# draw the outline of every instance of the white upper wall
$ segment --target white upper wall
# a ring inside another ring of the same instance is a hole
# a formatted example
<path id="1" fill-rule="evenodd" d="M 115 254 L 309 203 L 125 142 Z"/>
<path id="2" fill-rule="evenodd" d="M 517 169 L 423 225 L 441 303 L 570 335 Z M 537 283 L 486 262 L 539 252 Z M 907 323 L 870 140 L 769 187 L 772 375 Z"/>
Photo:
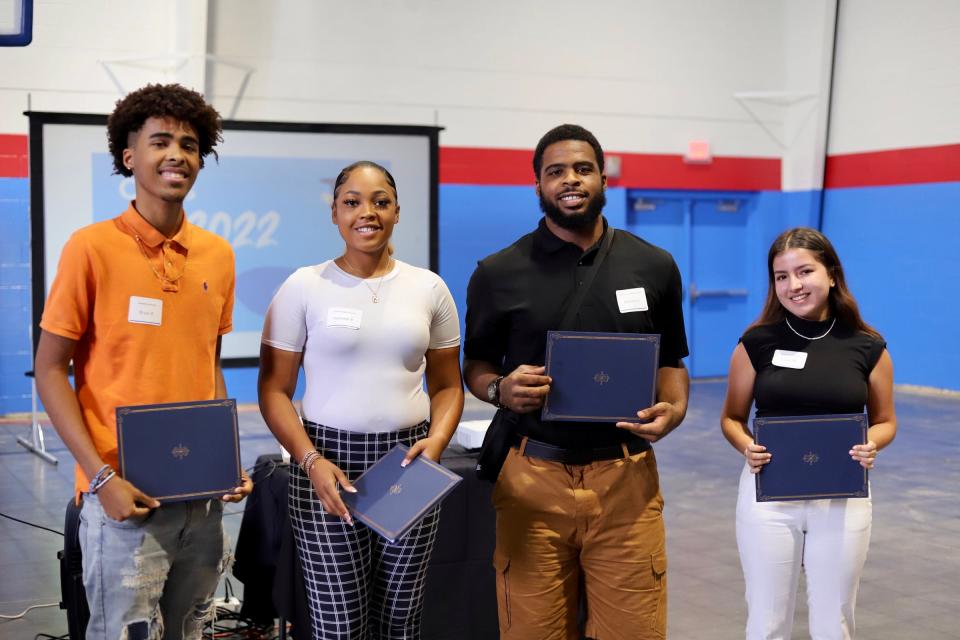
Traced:
<path id="1" fill-rule="evenodd" d="M 709 139 L 717 155 L 778 156 L 778 147 L 731 95 L 736 91 L 780 88 L 784 69 L 782 39 L 784 0 L 686 0 L 678 3 L 655 0 L 603 0 L 590 4 L 560 0 L 554 2 L 495 0 L 479 3 L 445 2 L 440 0 L 372 1 L 362 3 L 250 0 L 211 0 L 211 52 L 256 68 L 236 115 L 243 119 L 431 124 L 443 125 L 442 145 L 531 148 L 546 129 L 568 120 L 591 128 L 607 148 L 623 151 L 683 153 L 691 139 Z M 228 100 L 238 90 L 239 74 L 210 72 L 216 99 Z"/>
<path id="2" fill-rule="evenodd" d="M 438 0 L 373 0 L 352 3 L 329 0 L 175 0 L 165 3 L 142 0 L 35 0 L 34 41 L 29 47 L 0 49 L 0 133 L 26 133 L 28 96 L 34 110 L 107 113 L 124 90 L 152 82 L 178 81 L 205 92 L 226 117 L 266 120 L 437 124 L 445 127 L 440 143 L 451 146 L 531 148 L 545 129 L 566 120 L 590 127 L 611 151 L 680 154 L 691 140 L 708 139 L 715 155 L 781 157 L 786 190 L 820 186 L 835 0 L 599 0 L 589 6 L 567 0 L 494 0 L 471 4 Z M 828 151 L 834 153 L 954 143 L 960 136 L 960 3 L 955 0 L 842 0 Z"/>
<path id="3" fill-rule="evenodd" d="M 782 189 L 786 191 L 815 189 L 822 187 L 825 163 L 827 121 L 830 90 L 830 69 L 832 61 L 836 13 L 836 0 L 792 2 L 786 6 L 784 31 L 785 67 L 781 107 L 785 117 L 780 131 L 782 155 L 781 175 Z"/>
<path id="4" fill-rule="evenodd" d="M 35 0 L 34 42 L 27 48 L 0 50 L 0 133 L 26 132 L 27 93 L 35 110 L 109 112 L 120 93 L 110 72 L 127 91 L 148 82 L 177 80 L 206 91 L 224 115 L 243 119 L 434 124 L 446 127 L 441 139 L 444 145 L 530 148 L 544 130 L 564 120 L 588 125 L 611 150 L 683 154 L 690 139 L 708 139 L 718 155 L 777 156 L 781 149 L 733 97 L 734 92 L 783 89 L 785 7 L 791 0 L 602 0 L 592 3 L 491 0 L 472 4 L 434 0 L 372 0 L 358 4 L 327 0 L 176 0 L 167 4 L 137 0 Z M 783 113 L 764 115 L 766 127 L 783 127 Z M 232 62 L 254 70 L 240 100 L 244 71 Z M 203 52 L 215 57 L 205 67 Z"/>
<path id="5" fill-rule="evenodd" d="M 173 0 L 169 2 L 110 0 L 34 0 L 33 42 L 27 47 L 0 48 L 0 133 L 27 133 L 28 121 L 23 114 L 29 107 L 36 111 L 109 113 L 122 94 L 116 83 L 129 91 L 150 82 L 179 82 L 197 89 L 203 89 L 204 58 L 206 33 L 206 0 Z"/>
<path id="6" fill-rule="evenodd" d="M 841 0 L 834 96 L 831 116 L 829 154 L 836 154 L 960 143 L 960 2 L 952 0 Z"/>

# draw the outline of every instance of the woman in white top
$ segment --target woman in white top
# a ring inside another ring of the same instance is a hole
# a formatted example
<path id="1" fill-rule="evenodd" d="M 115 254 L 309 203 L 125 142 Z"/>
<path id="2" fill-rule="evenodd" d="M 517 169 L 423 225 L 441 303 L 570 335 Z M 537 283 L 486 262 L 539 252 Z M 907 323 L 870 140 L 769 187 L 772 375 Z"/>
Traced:
<path id="1" fill-rule="evenodd" d="M 398 443 L 411 447 L 404 464 L 421 454 L 438 461 L 459 422 L 464 402 L 459 363 L 459 322 L 450 291 L 436 274 L 398 261 L 391 257 L 390 238 L 400 212 L 395 181 L 386 169 L 366 160 L 345 167 L 335 182 L 331 217 L 346 245 L 341 257 L 295 271 L 277 292 L 268 311 L 262 338 L 259 390 L 260 408 L 270 429 L 298 463 L 291 471 L 289 508 L 309 600 L 314 638 L 419 638 L 425 572 L 439 522 L 436 508 L 402 539 L 392 545 L 360 523 L 354 523 L 338 491 L 354 491 L 351 481 Z M 301 363 L 306 381 L 300 418 L 292 402 Z"/>

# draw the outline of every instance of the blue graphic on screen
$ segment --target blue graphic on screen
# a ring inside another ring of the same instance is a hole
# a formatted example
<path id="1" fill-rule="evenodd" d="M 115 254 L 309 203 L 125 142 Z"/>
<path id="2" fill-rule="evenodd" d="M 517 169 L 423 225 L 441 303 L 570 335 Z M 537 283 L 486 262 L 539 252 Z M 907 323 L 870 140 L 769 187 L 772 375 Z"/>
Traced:
<path id="1" fill-rule="evenodd" d="M 350 159 L 255 157 L 231 156 L 218 163 L 212 157 L 208 160 L 183 206 L 190 221 L 227 239 L 233 247 L 236 257 L 236 303 L 234 311 L 234 331 L 261 331 L 265 312 L 274 293 L 288 276 L 299 267 L 319 263 L 342 253 L 343 242 L 331 220 L 332 185 L 340 170 L 350 163 Z M 135 196 L 134 179 L 112 174 L 112 157 L 106 153 L 95 153 L 92 159 L 94 221 L 112 219 L 121 213 Z"/>

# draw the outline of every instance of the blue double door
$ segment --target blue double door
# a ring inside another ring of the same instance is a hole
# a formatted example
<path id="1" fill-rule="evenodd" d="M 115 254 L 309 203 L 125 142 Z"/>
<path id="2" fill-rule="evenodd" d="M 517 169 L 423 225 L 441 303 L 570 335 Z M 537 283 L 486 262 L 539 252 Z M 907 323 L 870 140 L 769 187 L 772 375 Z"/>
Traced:
<path id="1" fill-rule="evenodd" d="M 692 377 L 726 376 L 731 353 L 744 329 L 758 313 L 750 304 L 757 296 L 751 296 L 750 283 L 756 281 L 756 243 L 751 241 L 749 226 L 751 212 L 755 210 L 757 194 L 746 193 L 673 192 L 629 190 L 626 195 L 626 229 L 642 238 L 669 251 L 675 258 L 683 280 L 683 308 L 690 353 L 688 364 Z"/>

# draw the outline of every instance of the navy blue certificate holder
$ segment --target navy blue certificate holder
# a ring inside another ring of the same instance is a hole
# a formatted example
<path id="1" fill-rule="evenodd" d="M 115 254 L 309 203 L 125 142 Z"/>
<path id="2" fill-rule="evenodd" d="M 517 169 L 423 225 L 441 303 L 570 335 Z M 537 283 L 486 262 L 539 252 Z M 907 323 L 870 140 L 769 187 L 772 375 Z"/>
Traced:
<path id="1" fill-rule="evenodd" d="M 655 404 L 660 336 L 655 334 L 548 331 L 545 359 L 546 374 L 554 380 L 541 413 L 542 420 L 561 421 L 600 422 L 638 421 L 637 412 Z"/>
<path id="2" fill-rule="evenodd" d="M 461 477 L 421 454 L 405 467 L 400 466 L 409 449 L 403 445 L 397 445 L 383 457 L 371 466 L 352 483 L 357 493 L 342 492 L 341 497 L 355 518 L 365 524 L 392 544 L 404 536 L 438 503 L 462 481 Z"/>
<path id="3" fill-rule="evenodd" d="M 754 435 L 756 443 L 766 447 L 772 458 L 756 476 L 756 498 L 758 502 L 842 498 L 864 498 L 869 496 L 868 471 L 850 457 L 849 451 L 853 445 L 867 443 L 867 417 L 863 414 L 839 414 L 831 415 L 758 418 L 754 419 Z"/>
<path id="4" fill-rule="evenodd" d="M 117 407 L 116 412 L 120 475 L 146 494 L 164 503 L 222 496 L 229 493 L 240 484 L 241 472 L 236 403 L 234 399 Z"/>

